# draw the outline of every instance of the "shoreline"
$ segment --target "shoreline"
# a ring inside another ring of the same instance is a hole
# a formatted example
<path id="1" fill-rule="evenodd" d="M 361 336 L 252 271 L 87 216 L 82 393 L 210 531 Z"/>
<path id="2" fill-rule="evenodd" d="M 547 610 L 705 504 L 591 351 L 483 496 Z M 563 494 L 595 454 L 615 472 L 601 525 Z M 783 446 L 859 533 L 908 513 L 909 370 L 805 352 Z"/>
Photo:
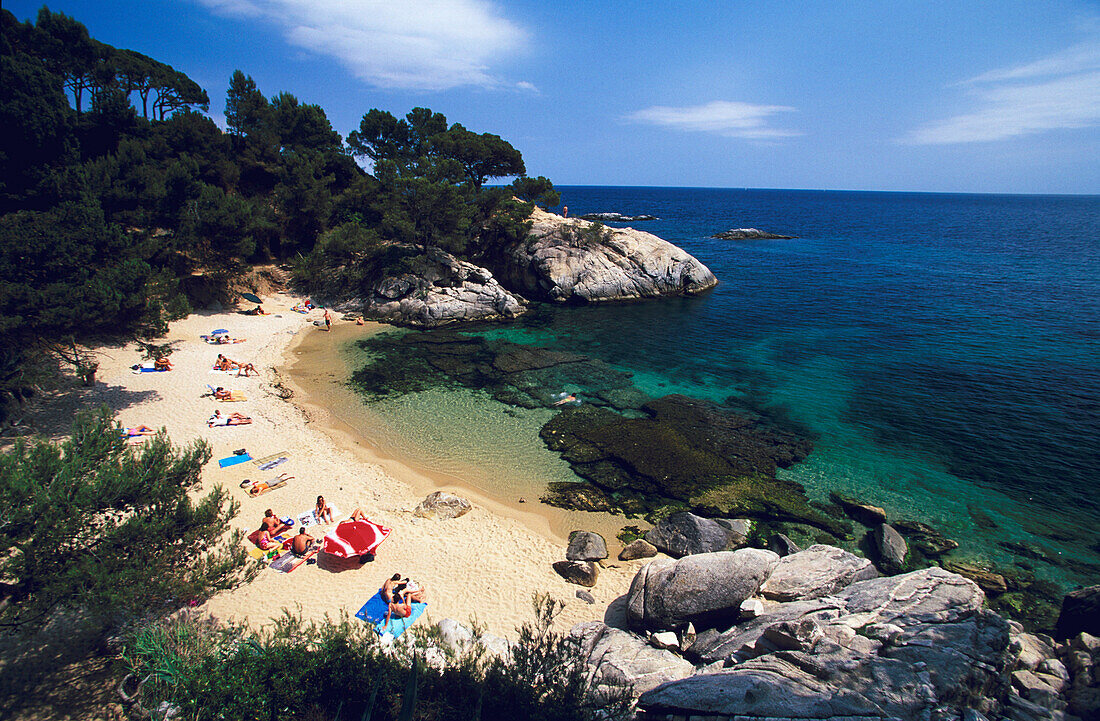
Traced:
<path id="1" fill-rule="evenodd" d="M 267 507 L 282 515 L 295 515 L 312 508 L 319 493 L 345 518 L 358 506 L 374 521 L 394 529 L 371 564 L 349 566 L 321 553 L 316 564 L 301 566 L 290 575 L 264 569 L 253 582 L 216 595 L 200 608 L 223 621 L 263 625 L 289 611 L 310 620 L 354 614 L 394 571 L 413 577 L 429 590 L 425 625 L 450 617 L 465 624 L 475 619 L 490 633 L 515 640 L 517 627 L 533 619 L 531 598 L 545 591 L 566 603 L 557 625 L 564 630 L 581 621 L 611 620 L 607 608 L 628 589 L 639 562 L 608 561 L 595 588 L 588 589 L 598 601 L 592 606 L 574 595 L 580 587 L 566 582 L 552 568 L 551 563 L 565 559 L 565 544 L 553 533 L 547 520 L 532 512 L 512 513 L 503 505 L 456 485 L 474 507 L 466 516 L 448 520 L 416 518 L 411 512 L 438 481 L 383 454 L 329 424 L 321 408 L 310 406 L 307 390 L 297 388 L 289 368 L 297 362 L 295 352 L 312 333 L 326 333 L 311 326 L 321 311 L 303 315 L 290 311 L 297 299 L 284 293 L 263 299 L 268 316 L 245 316 L 231 310 L 221 312 L 199 311 L 171 324 L 164 342 L 179 341 L 171 358 L 175 369 L 166 373 L 132 373 L 131 366 L 141 361 L 136 344 L 98 349 L 100 366 L 94 388 L 74 388 L 51 394 L 26 413 L 37 431 L 54 440 L 67 434 L 73 413 L 107 403 L 123 426 L 142 424 L 165 429 L 175 446 L 206 438 L 214 453 L 202 473 L 203 491 L 220 482 L 241 508 L 228 527 L 254 531 Z M 287 452 L 289 461 L 264 473 L 251 462 L 220 469 L 216 461 L 243 447 L 255 458 Z M 208 371 L 217 353 L 256 365 L 261 374 L 247 379 Z M 283 471 L 294 477 L 285 487 L 254 499 L 238 487 L 242 479 L 264 480 Z M 205 422 L 215 408 L 253 417 L 251 425 L 208 428 Z M 198 337 L 214 328 L 227 328 L 233 336 L 248 339 L 236 345 L 209 346 Z M 238 390 L 248 398 L 241 403 L 218 403 L 208 396 L 207 384 Z M 279 392 L 287 386 L 307 397 L 287 401 Z M 334 527 L 323 525 L 317 537 Z"/>

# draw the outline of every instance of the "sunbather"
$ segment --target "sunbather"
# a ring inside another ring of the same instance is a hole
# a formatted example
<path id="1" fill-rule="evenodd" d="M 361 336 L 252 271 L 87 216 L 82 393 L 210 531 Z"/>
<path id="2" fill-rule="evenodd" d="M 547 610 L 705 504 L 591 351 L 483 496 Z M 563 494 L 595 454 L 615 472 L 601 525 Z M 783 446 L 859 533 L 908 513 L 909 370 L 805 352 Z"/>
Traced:
<path id="1" fill-rule="evenodd" d="M 260 530 L 268 532 L 273 537 L 286 530 L 292 527 L 286 523 L 270 508 L 265 511 L 264 517 L 262 520 Z"/>
<path id="2" fill-rule="evenodd" d="M 214 365 L 214 369 L 225 371 L 239 368 L 240 364 L 228 358 L 221 354 L 219 354 Z"/>
<path id="3" fill-rule="evenodd" d="M 393 601 L 389 603 L 384 626 L 383 631 L 387 628 L 392 616 L 395 615 L 400 618 L 408 618 L 411 614 L 411 602 L 407 597 L 403 599 L 398 595 L 395 595 Z"/>
<path id="4" fill-rule="evenodd" d="M 170 361 L 167 357 L 160 357 L 155 360 L 154 365 L 154 369 L 160 371 L 168 371 L 172 369 L 172 365 Z"/>
<path id="5" fill-rule="evenodd" d="M 318 523 L 330 522 L 334 521 L 332 508 L 325 502 L 323 496 L 318 495 L 314 514 Z"/>
<path id="6" fill-rule="evenodd" d="M 382 598 L 388 603 L 394 602 L 394 590 L 396 586 L 401 580 L 402 577 L 400 573 L 395 573 L 392 577 L 386 580 L 383 585 L 381 591 Z"/>
<path id="7" fill-rule="evenodd" d="M 291 551 L 298 557 L 303 557 L 312 549 L 316 539 L 307 533 L 304 526 L 293 539 L 291 547 Z"/>
<path id="8" fill-rule="evenodd" d="M 213 391 L 213 395 L 215 399 L 222 400 L 230 400 L 232 397 L 232 391 L 227 390 L 222 387 L 218 387 Z"/>
<path id="9" fill-rule="evenodd" d="M 122 435 L 127 438 L 131 438 L 143 436 L 150 436 L 155 435 L 157 431 L 145 425 L 138 425 L 140 426 L 125 428 L 121 429 Z"/>
<path id="10" fill-rule="evenodd" d="M 243 365 L 238 365 L 238 376 L 243 375 L 247 377 L 251 374 L 255 374 L 258 375 L 258 371 L 251 362 Z"/>
<path id="11" fill-rule="evenodd" d="M 208 426 L 212 427 L 221 426 L 228 426 L 250 424 L 252 423 L 252 419 L 239 413 L 232 413 L 227 416 L 222 416 L 220 410 L 215 410 L 214 414 L 208 419 Z"/>

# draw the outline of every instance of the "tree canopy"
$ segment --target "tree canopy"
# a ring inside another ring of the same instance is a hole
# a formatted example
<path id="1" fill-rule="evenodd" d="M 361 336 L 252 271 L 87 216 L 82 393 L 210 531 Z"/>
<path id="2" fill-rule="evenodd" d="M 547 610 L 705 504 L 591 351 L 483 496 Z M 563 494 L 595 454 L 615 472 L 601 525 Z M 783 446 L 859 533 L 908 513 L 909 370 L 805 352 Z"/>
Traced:
<path id="1" fill-rule="evenodd" d="M 10 510 L 0 523 L 0 574 L 7 603 L 0 605 L 0 626 L 10 631 L 44 625 L 56 610 L 77 610 L 107 626 L 168 612 L 249 578 L 255 567 L 245 567 L 248 557 L 239 532 L 223 537 L 226 525 L 239 509 L 220 486 L 203 496 L 193 498 L 202 466 L 210 457 L 210 448 L 201 440 L 185 448 L 174 447 L 163 432 L 136 449 L 129 446 L 109 410 L 77 416 L 69 439 L 57 445 L 43 440 L 19 441 L 11 452 L 0 455 L 0 504 Z"/>

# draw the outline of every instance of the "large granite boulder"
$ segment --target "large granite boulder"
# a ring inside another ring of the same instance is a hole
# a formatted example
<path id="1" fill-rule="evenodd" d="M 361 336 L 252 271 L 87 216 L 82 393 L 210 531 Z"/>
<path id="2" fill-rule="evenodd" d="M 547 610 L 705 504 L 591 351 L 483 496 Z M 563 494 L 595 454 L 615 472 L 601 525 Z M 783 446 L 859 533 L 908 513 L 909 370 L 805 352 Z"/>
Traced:
<path id="1" fill-rule="evenodd" d="M 879 573 L 870 561 L 837 547 L 818 544 L 784 557 L 760 590 L 762 595 L 772 600 L 785 601 L 814 599 L 832 594 L 855 582 L 877 577 Z"/>
<path id="2" fill-rule="evenodd" d="M 600 622 L 588 622 L 574 626 L 569 636 L 579 644 L 587 661 L 590 681 L 597 695 L 602 691 L 624 686 L 631 688 L 635 694 L 643 693 L 663 683 L 688 677 L 696 671 L 693 664 L 672 652 L 652 646 L 646 640 L 625 631 L 609 627 Z"/>
<path id="3" fill-rule="evenodd" d="M 747 548 L 738 550 L 690 555 L 674 561 L 670 559 L 655 560 L 639 570 L 632 582 L 627 601 L 627 619 L 632 628 L 640 630 L 663 630 L 680 628 L 690 621 L 709 623 L 736 619 L 742 602 L 756 593 L 781 560 L 775 553 L 764 550 Z"/>
<path id="4" fill-rule="evenodd" d="M 535 298 L 555 302 L 592 302 L 646 298 L 671 295 L 697 294 L 716 285 L 718 280 L 703 264 L 679 248 L 651 234 L 629 228 L 611 228 L 583 220 L 567 219 L 536 208 L 531 215 L 532 227 L 524 241 L 488 249 L 485 260 L 506 286 Z"/>
<path id="5" fill-rule="evenodd" d="M 472 508 L 470 502 L 465 499 L 451 493 L 443 491 L 437 491 L 428 495 L 414 510 L 414 516 L 424 518 L 450 519 L 459 517 L 469 512 Z"/>
<path id="6" fill-rule="evenodd" d="M 796 701 L 781 718 L 818 719 L 838 715 L 831 704 L 839 698 L 861 710 L 856 717 L 919 719 L 950 710 L 954 713 L 935 717 L 954 718 L 968 707 L 986 714 L 996 713 L 1008 692 L 1007 680 L 1013 659 L 1009 651 L 1009 626 L 1000 616 L 982 607 L 984 596 L 975 583 L 937 567 L 903 575 L 859 581 L 829 597 L 773 605 L 761 616 L 724 631 L 702 631 L 688 652 L 702 662 L 735 664 L 720 674 L 725 679 L 673 694 L 669 684 L 641 697 L 641 707 L 682 714 L 728 713 L 717 708 L 755 710 L 756 706 L 745 706 L 744 689 L 754 688 L 750 701 L 788 696 Z M 820 686 L 805 683 L 804 673 L 808 671 Z"/>
<path id="7" fill-rule="evenodd" d="M 570 534 L 566 557 L 569 561 L 598 561 L 609 557 L 605 539 L 598 533 L 586 531 L 575 531 Z"/>
<path id="8" fill-rule="evenodd" d="M 599 567 L 591 561 L 580 561 L 566 560 L 556 562 L 552 564 L 553 569 L 568 582 L 587 587 L 594 587 L 598 579 Z"/>
<path id="9" fill-rule="evenodd" d="M 644 539 L 639 538 L 626 545 L 617 556 L 619 560 L 626 561 L 654 557 L 659 552 L 657 548 Z"/>
<path id="10" fill-rule="evenodd" d="M 1068 638 L 1083 632 L 1096 636 L 1100 636 L 1100 585 L 1095 585 L 1070 592 L 1064 597 L 1056 628 L 1056 635 L 1060 638 Z"/>
<path id="11" fill-rule="evenodd" d="M 526 311 L 526 300 L 505 289 L 488 270 L 457 258 L 440 249 L 429 247 L 427 251 L 417 256 L 415 272 L 407 272 L 384 278 L 373 285 L 364 296 L 334 305 L 337 312 L 358 313 L 364 317 L 398 325 L 433 327 L 457 321 L 486 320 L 514 318 Z"/>
<path id="12" fill-rule="evenodd" d="M 676 558 L 694 554 L 733 550 L 745 543 L 745 534 L 715 519 L 704 518 L 688 512 L 680 512 L 671 515 L 646 532 L 644 539 L 658 549 Z"/>
<path id="13" fill-rule="evenodd" d="M 887 573 L 899 573 L 904 566 L 908 552 L 908 547 L 903 537 L 889 524 L 881 523 L 873 530 L 871 535 L 874 547 L 876 551 L 880 568 Z"/>

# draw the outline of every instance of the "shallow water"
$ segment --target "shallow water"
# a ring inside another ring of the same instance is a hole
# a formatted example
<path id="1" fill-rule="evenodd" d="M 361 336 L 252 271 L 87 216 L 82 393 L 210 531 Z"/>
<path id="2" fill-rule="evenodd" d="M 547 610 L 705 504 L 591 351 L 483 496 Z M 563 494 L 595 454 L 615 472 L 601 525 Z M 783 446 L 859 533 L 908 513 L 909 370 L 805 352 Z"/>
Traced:
<path id="1" fill-rule="evenodd" d="M 1098 582 L 1096 568 L 1065 566 L 1064 559 L 1100 565 L 1100 221 L 1100 198 L 590 187 L 561 189 L 572 214 L 600 211 L 656 214 L 661 220 L 634 224 L 676 243 L 708 265 L 722 282 L 703 297 L 544 310 L 517 324 L 478 331 L 510 340 L 586 353 L 632 373 L 635 386 L 654 396 L 675 392 L 718 401 L 729 399 L 760 409 L 815 438 L 815 453 L 782 475 L 803 484 L 815 499 L 836 489 L 885 507 L 892 516 L 924 520 L 964 544 L 960 552 L 1002 564 L 1023 560 L 997 542 L 1024 542 L 1052 562 L 1026 559 L 1039 575 L 1067 585 Z M 508 496 L 572 474 L 536 435 L 549 412 L 511 409 L 476 391 L 435 390 L 374 403 L 370 409 L 390 430 L 390 443 L 409 446 L 432 467 L 483 468 L 485 489 Z M 801 236 L 794 240 L 727 241 L 710 239 L 710 234 L 737 226 Z"/>

